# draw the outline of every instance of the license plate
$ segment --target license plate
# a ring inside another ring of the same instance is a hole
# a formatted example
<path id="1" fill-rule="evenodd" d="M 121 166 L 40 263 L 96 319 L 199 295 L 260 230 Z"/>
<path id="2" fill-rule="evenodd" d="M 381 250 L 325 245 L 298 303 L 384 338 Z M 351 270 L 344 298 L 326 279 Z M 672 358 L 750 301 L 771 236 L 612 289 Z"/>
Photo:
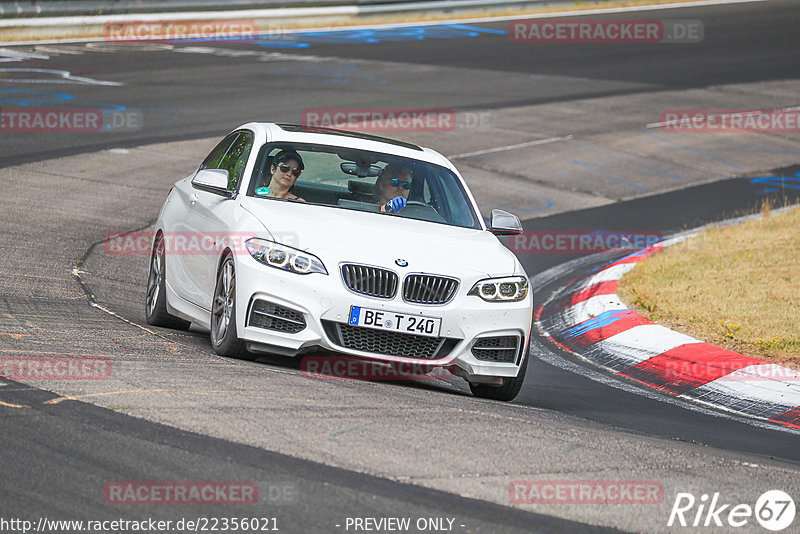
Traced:
<path id="1" fill-rule="evenodd" d="M 360 326 L 382 330 L 406 333 L 432 337 L 439 337 L 441 318 L 421 316 L 367 308 L 351 306 L 350 315 L 348 324 L 354 326 Z"/>

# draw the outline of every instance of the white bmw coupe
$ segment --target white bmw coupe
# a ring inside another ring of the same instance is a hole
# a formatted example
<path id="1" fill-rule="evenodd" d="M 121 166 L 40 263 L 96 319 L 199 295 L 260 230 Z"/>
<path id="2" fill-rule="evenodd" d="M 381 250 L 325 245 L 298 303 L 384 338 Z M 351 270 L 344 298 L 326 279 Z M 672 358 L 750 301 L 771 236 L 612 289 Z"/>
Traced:
<path id="1" fill-rule="evenodd" d="M 517 216 L 495 209 L 487 227 L 466 184 L 450 161 L 430 149 L 371 135 L 285 124 L 247 123 L 229 134 L 213 149 L 194 174 L 177 182 L 169 193 L 156 222 L 146 294 L 146 317 L 150 325 L 187 329 L 191 322 L 210 331 L 211 344 L 220 355 L 252 359 L 260 353 L 294 356 L 328 352 L 395 365 L 406 364 L 445 368 L 466 380 L 475 396 L 507 401 L 516 398 L 525 376 L 533 303 L 528 278 L 517 258 L 495 236 L 519 234 L 523 229 Z"/>

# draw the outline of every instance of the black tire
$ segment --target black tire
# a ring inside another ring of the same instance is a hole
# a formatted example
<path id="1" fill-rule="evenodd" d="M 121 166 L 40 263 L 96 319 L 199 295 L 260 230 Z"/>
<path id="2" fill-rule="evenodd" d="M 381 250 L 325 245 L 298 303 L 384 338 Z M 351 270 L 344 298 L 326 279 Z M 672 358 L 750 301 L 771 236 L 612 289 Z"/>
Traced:
<path id="1" fill-rule="evenodd" d="M 238 337 L 236 322 L 236 301 L 235 266 L 232 256 L 228 255 L 222 261 L 218 274 L 212 301 L 211 325 L 210 337 L 212 346 L 217 353 L 222 356 L 251 360 L 255 359 L 256 355 L 249 353 L 246 349 L 245 342 Z"/>
<path id="2" fill-rule="evenodd" d="M 499 386 L 475 383 L 469 383 L 470 390 L 476 397 L 507 402 L 515 399 L 522 387 L 525 377 L 528 363 L 529 355 L 526 355 L 525 359 L 516 377 L 507 377 L 503 378 L 503 383 Z"/>
<path id="3" fill-rule="evenodd" d="M 151 254 L 145 305 L 146 322 L 150 325 L 183 330 L 188 330 L 192 323 L 168 313 L 166 303 L 166 290 L 165 283 L 166 277 L 165 252 L 163 238 L 160 233 L 155 241 Z"/>

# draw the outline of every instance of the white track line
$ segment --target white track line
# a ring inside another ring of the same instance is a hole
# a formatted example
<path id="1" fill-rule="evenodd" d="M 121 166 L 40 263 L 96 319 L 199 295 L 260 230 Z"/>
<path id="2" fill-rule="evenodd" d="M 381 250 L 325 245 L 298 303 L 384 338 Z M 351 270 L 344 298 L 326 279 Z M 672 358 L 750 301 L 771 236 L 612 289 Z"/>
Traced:
<path id="1" fill-rule="evenodd" d="M 486 154 L 506 151 L 533 146 L 546 144 L 573 139 L 572 134 L 567 136 L 550 138 L 517 144 L 498 147 L 466 153 L 459 154 L 448 156 L 449 159 L 454 159 L 463 158 Z"/>

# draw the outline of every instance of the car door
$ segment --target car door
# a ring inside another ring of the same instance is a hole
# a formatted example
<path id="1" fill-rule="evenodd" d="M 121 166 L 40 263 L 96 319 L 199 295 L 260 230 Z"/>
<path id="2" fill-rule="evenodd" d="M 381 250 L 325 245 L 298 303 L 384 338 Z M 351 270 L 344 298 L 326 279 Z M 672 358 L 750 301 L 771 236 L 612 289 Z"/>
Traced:
<path id="1" fill-rule="evenodd" d="M 202 250 L 198 251 L 190 250 L 185 255 L 185 264 L 187 273 L 192 281 L 192 302 L 210 311 L 216 277 L 217 265 L 226 241 L 242 241 L 230 224 L 237 220 L 234 211 L 239 207 L 237 202 L 225 196 L 206 191 L 194 189 L 196 201 L 190 202 L 187 214 L 187 229 Z M 221 158 L 217 159 L 216 154 L 200 169 L 217 169 L 226 170 L 229 174 L 228 191 L 237 191 L 241 179 L 253 146 L 254 134 L 247 130 L 238 132 Z"/>
<path id="2" fill-rule="evenodd" d="M 178 182 L 173 190 L 177 193 L 179 208 L 175 210 L 176 215 L 171 224 L 165 228 L 165 238 L 167 253 L 165 258 L 168 276 L 167 284 L 183 299 L 200 306 L 202 299 L 200 295 L 196 274 L 199 270 L 197 257 L 187 253 L 185 242 L 191 235 L 195 224 L 195 206 L 199 199 L 199 190 L 193 187 L 190 178 Z M 202 163 L 198 170 L 211 167 L 216 168 L 239 133 L 236 132 L 225 137 L 209 154 Z"/>

